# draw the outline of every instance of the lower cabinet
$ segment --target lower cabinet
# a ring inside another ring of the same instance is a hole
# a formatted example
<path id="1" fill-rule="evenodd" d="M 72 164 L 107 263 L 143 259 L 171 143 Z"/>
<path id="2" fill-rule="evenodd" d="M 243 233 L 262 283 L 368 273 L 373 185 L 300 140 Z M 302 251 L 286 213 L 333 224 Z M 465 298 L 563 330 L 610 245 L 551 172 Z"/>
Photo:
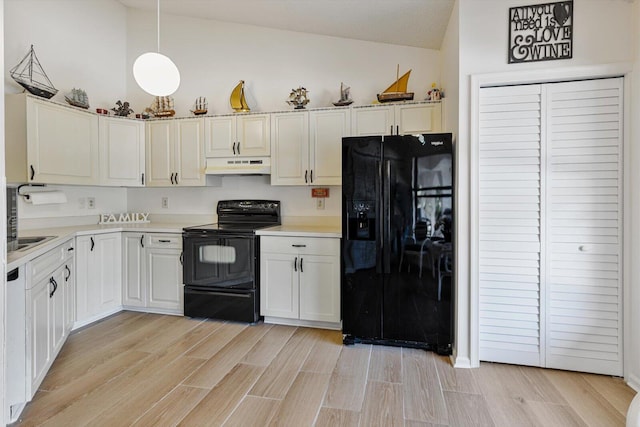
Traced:
<path id="1" fill-rule="evenodd" d="M 290 324 L 311 325 L 340 329 L 340 241 L 336 238 L 327 238 L 262 236 L 260 242 L 261 247 L 260 258 L 260 299 L 261 315 L 265 316 L 265 322 Z"/>
<path id="2" fill-rule="evenodd" d="M 71 330 L 72 324 L 69 323 L 68 302 L 76 291 L 69 285 L 73 263 L 74 242 L 70 241 L 60 245 L 37 258 L 27 264 L 26 297 L 26 351 L 27 365 L 26 394 L 29 399 L 34 395 L 45 376 Z"/>
<path id="3" fill-rule="evenodd" d="M 182 234 L 170 233 L 132 233 L 124 232 L 123 237 L 123 307 L 130 309 L 142 309 L 162 313 L 183 314 L 182 257 Z"/>
<path id="4" fill-rule="evenodd" d="M 121 263 L 122 245 L 120 232 L 109 233 L 81 236 L 77 237 L 76 274 L 76 326 L 82 326 L 119 310 L 121 306 L 121 292 L 122 284 Z"/>

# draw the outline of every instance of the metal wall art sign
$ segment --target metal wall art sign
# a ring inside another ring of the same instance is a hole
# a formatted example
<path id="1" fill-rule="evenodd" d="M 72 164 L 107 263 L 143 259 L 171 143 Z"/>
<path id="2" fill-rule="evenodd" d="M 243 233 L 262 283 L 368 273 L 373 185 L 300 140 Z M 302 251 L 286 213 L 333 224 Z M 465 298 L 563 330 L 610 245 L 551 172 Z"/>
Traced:
<path id="1" fill-rule="evenodd" d="M 508 63 L 532 62 L 572 58 L 573 38 L 573 0 L 567 1 L 535 5 L 514 7 L 509 9 L 509 40 Z"/>

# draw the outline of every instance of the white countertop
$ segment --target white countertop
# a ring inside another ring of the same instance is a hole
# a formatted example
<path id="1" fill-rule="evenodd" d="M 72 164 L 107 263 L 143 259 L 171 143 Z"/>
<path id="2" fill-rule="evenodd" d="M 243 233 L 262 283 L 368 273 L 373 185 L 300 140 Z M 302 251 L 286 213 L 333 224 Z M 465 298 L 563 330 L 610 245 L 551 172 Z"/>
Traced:
<path id="1" fill-rule="evenodd" d="M 129 223 L 127 224 L 116 224 L 102 225 L 96 224 L 67 227 L 47 228 L 24 230 L 19 232 L 19 237 L 44 236 L 56 236 L 55 238 L 34 246 L 26 250 L 9 252 L 7 256 L 7 271 L 10 271 L 30 261 L 43 254 L 49 250 L 77 236 L 127 231 L 134 232 L 157 233 L 182 233 L 182 228 L 199 224 L 189 223 Z"/>
<path id="2" fill-rule="evenodd" d="M 256 231 L 256 234 L 262 236 L 282 236 L 305 237 L 341 238 L 342 236 L 341 227 L 334 225 L 322 224 L 324 225 L 295 225 L 282 225 L 261 229 Z"/>

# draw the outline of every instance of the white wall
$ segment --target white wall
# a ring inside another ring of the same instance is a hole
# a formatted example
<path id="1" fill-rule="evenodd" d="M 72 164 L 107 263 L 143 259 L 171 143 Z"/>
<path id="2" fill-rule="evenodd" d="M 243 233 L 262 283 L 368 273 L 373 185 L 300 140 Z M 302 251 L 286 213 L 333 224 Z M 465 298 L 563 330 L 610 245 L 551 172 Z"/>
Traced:
<path id="1" fill-rule="evenodd" d="M 74 88 L 83 88 L 87 93 L 93 111 L 96 107 L 113 108 L 117 100 L 126 97 L 126 82 L 124 72 L 126 61 L 127 37 L 126 20 L 127 8 L 115 0 L 46 0 L 6 0 L 5 7 L 4 57 L 5 61 L 5 89 L 7 93 L 19 93 L 23 89 L 9 76 L 9 70 L 23 58 L 32 43 L 44 70 L 59 92 L 53 99 L 64 103 L 64 95 Z"/>
<path id="2" fill-rule="evenodd" d="M 634 37 L 633 26 L 634 22 L 633 3 L 625 0 L 610 0 L 605 2 L 597 0 L 582 0 L 574 2 L 574 46 L 572 59 L 522 64 L 507 64 L 508 30 L 508 7 L 532 4 L 527 0 L 459 0 L 460 20 L 460 74 L 458 152 L 460 206 L 458 210 L 458 236 L 469 236 L 470 208 L 470 107 L 470 76 L 491 73 L 508 73 L 517 80 L 518 73 L 526 73 L 530 77 L 538 72 L 541 80 L 549 71 L 567 70 L 570 75 L 573 68 L 634 61 Z M 468 239 L 460 239 L 458 243 L 458 308 L 460 312 L 469 312 L 470 277 L 469 264 L 470 247 Z M 470 318 L 468 324 L 458 324 L 456 340 L 464 345 L 470 344 L 469 330 L 476 320 Z M 458 346 L 458 358 L 469 357 L 469 349 Z M 635 204 L 634 200 L 625 202 Z"/>
<path id="3" fill-rule="evenodd" d="M 415 99 L 424 99 L 432 82 L 440 83 L 440 62 L 439 51 L 307 34 L 170 15 L 161 15 L 161 52 L 167 55 L 175 62 L 181 73 L 181 86 L 174 95 L 177 115 L 187 116 L 197 96 L 206 96 L 209 104 L 209 112 L 213 114 L 230 113 L 229 98 L 231 92 L 240 79 L 245 80 L 246 98 L 252 111 L 292 110 L 285 102 L 292 88 L 304 85 L 310 92 L 310 108 L 331 106 L 339 97 L 340 82 L 350 85 L 355 104 L 368 104 L 394 81 L 396 76 L 396 64 L 400 64 L 400 73 L 413 68 L 408 90 L 415 92 Z M 128 11 L 127 91 L 128 99 L 136 112 L 150 105 L 153 98 L 138 87 L 131 72 L 132 63 L 143 52 L 156 49 L 156 14 L 134 9 Z"/>
<path id="4" fill-rule="evenodd" d="M 268 176 L 224 176 L 220 186 L 212 187 L 186 188 L 152 188 L 128 189 L 127 205 L 130 211 L 144 211 L 152 214 L 175 215 L 179 214 L 202 215 L 211 215 L 211 219 L 215 220 L 216 205 L 219 200 L 228 199 L 272 199 L 281 201 L 281 216 L 286 217 L 313 216 L 340 217 L 341 195 L 340 187 L 328 187 L 330 191 L 330 197 L 325 200 L 325 210 L 316 210 L 315 200 L 311 196 L 311 187 L 288 187 L 270 186 Z M 169 197 L 169 208 L 165 209 L 161 207 L 162 197 Z"/>

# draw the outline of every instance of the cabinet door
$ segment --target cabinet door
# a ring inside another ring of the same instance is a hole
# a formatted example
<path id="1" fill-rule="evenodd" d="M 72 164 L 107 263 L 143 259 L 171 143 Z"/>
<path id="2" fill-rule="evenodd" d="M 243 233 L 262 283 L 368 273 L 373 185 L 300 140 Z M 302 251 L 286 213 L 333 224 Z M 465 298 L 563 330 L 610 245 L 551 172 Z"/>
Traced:
<path id="1" fill-rule="evenodd" d="M 28 342 L 29 350 L 27 353 L 30 362 L 27 368 L 29 373 L 29 379 L 27 383 L 29 396 L 33 397 L 38 387 L 46 374 L 51 357 L 50 344 L 50 311 L 51 307 L 49 294 L 50 290 L 49 276 L 36 284 L 32 288 L 27 290 L 27 314 Z"/>
<path id="2" fill-rule="evenodd" d="M 67 335 L 73 328 L 76 317 L 76 304 L 75 300 L 76 296 L 75 281 L 75 264 L 73 256 L 71 256 L 65 261 L 64 268 L 64 281 L 65 309 L 64 307 L 65 315 L 65 334 Z"/>
<path id="3" fill-rule="evenodd" d="M 370 136 L 395 134 L 396 130 L 393 126 L 395 121 L 394 114 L 394 110 L 391 105 L 386 107 L 372 107 L 354 108 L 352 114 L 352 136 Z"/>
<path id="4" fill-rule="evenodd" d="M 98 296 L 94 289 L 94 271 L 92 251 L 90 247 L 95 246 L 95 239 L 92 244 L 92 236 L 78 236 L 76 240 L 76 321 L 81 322 L 85 321 L 91 317 L 93 313 L 97 312 L 97 302 Z"/>
<path id="5" fill-rule="evenodd" d="M 172 139 L 173 141 L 173 132 L 172 121 L 167 120 L 156 121 L 148 122 L 146 132 L 146 186 L 173 186 L 172 177 L 174 172 L 172 168 L 173 150 Z"/>
<path id="6" fill-rule="evenodd" d="M 51 289 L 49 294 L 50 298 L 50 328 L 51 346 L 52 358 L 56 355 L 61 348 L 66 337 L 65 330 L 65 305 L 66 291 L 64 279 L 66 271 L 62 265 L 53 273 L 50 285 Z"/>
<path id="7" fill-rule="evenodd" d="M 342 185 L 341 173 L 342 167 L 341 161 L 342 138 L 350 135 L 350 113 L 349 109 L 342 109 L 340 110 L 314 111 L 310 113 L 310 176 L 309 183 L 317 185 Z"/>
<path id="8" fill-rule="evenodd" d="M 270 156 L 270 115 L 266 114 L 260 115 L 253 115 L 237 116 L 237 136 L 236 155 L 247 157 L 266 156 Z"/>
<path id="9" fill-rule="evenodd" d="M 303 112 L 276 114 L 272 115 L 272 153 L 271 160 L 272 164 L 271 185 L 306 185 L 309 181 L 309 146 L 308 113 Z"/>
<path id="10" fill-rule="evenodd" d="M 122 252 L 121 233 L 113 233 L 94 235 L 95 242 L 93 268 L 91 274 L 94 274 L 94 282 L 95 288 L 93 289 L 99 296 L 97 311 L 97 315 L 112 311 L 121 305 L 121 285 L 122 281 L 121 266 L 121 256 Z"/>
<path id="11" fill-rule="evenodd" d="M 98 170 L 99 166 L 98 143 L 98 119 L 96 115 L 74 109 L 40 101 L 27 97 L 27 138 L 28 176 L 31 182 L 58 184 L 96 185 L 99 181 Z"/>
<path id="12" fill-rule="evenodd" d="M 100 136 L 99 140 L 100 152 L 100 185 L 106 185 L 136 187 L 144 185 L 143 179 L 145 160 L 145 153 L 144 122 L 133 120 L 104 117 L 99 117 L 99 124 Z"/>
<path id="13" fill-rule="evenodd" d="M 302 320 L 340 322 L 340 260 L 338 256 L 301 255 L 299 263 L 300 277 L 299 315 Z"/>
<path id="14" fill-rule="evenodd" d="M 126 307 L 146 307 L 145 282 L 145 270 L 146 272 L 144 249 L 144 234 L 140 233 L 123 233 L 122 237 L 123 241 L 123 305 Z"/>
<path id="15" fill-rule="evenodd" d="M 175 140 L 173 170 L 175 174 L 175 182 L 181 186 L 205 186 L 206 177 L 204 172 L 205 166 L 203 144 L 203 121 L 200 119 L 186 119 L 175 121 Z"/>
<path id="16" fill-rule="evenodd" d="M 180 261 L 181 254 L 181 250 L 177 249 L 153 248 L 148 248 L 147 254 L 148 288 L 149 290 L 148 307 L 182 311 L 183 307 L 182 265 Z"/>
<path id="17" fill-rule="evenodd" d="M 401 135 L 412 134 L 418 134 L 441 131 L 441 103 L 434 103 L 432 104 L 418 104 L 400 105 L 396 106 L 395 119 L 397 132 L 395 133 Z"/>
<path id="18" fill-rule="evenodd" d="M 235 155 L 236 131 L 236 117 L 230 116 L 224 116 L 222 117 L 212 117 L 204 119 L 205 145 L 205 153 L 206 157 L 231 157 Z"/>
<path id="19" fill-rule="evenodd" d="M 260 292 L 260 314 L 264 316 L 270 316 L 283 318 L 298 319 L 299 313 L 299 305 L 298 301 L 299 295 L 297 263 L 297 257 L 293 254 L 285 254 L 279 253 L 263 252 L 260 256 L 261 273 Z"/>

